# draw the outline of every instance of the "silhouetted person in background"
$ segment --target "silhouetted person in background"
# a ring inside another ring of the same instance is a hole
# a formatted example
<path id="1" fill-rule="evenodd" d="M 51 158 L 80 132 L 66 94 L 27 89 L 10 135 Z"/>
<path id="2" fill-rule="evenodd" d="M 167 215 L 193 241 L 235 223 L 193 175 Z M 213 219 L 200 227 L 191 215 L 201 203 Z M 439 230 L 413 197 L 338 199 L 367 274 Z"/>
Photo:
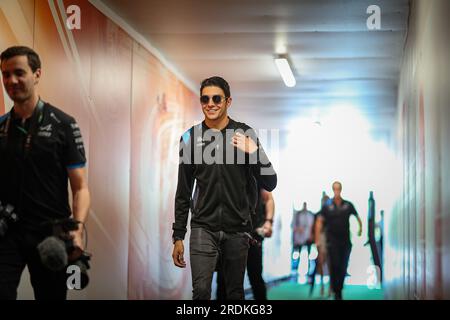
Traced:
<path id="1" fill-rule="evenodd" d="M 319 273 L 321 280 L 321 284 L 320 293 L 322 297 L 324 294 L 324 280 L 323 280 L 328 257 L 327 254 L 326 241 L 326 237 L 324 228 L 320 228 L 323 230 L 319 230 L 317 221 L 320 214 L 320 210 L 315 216 L 314 224 L 313 229 L 313 238 L 315 243 L 319 243 L 319 245 L 316 245 L 318 253 L 315 266 L 312 274 L 311 275 L 311 280 L 310 295 L 312 295 L 315 283 L 315 278 L 317 273 Z M 325 204 L 330 199 L 328 195 L 323 191 L 321 202 L 321 209 Z M 328 296 L 332 295 L 331 294 L 331 285 L 330 283 Z M 318 241 L 315 240 L 318 236 Z"/>
<path id="2" fill-rule="evenodd" d="M 293 231 L 293 243 L 292 258 L 295 252 L 298 252 L 298 264 L 295 262 L 295 271 L 296 273 L 300 262 L 300 258 L 303 247 L 306 246 L 308 254 L 308 275 L 309 273 L 309 257 L 311 249 L 312 241 L 312 229 L 314 221 L 314 214 L 307 209 L 307 204 L 305 201 L 303 204 L 303 210 L 295 212 L 293 219 L 292 225 Z"/>
<path id="3" fill-rule="evenodd" d="M 327 201 L 320 211 L 320 215 L 317 219 L 317 224 L 318 235 L 325 226 L 325 230 L 327 245 L 327 251 L 329 258 L 330 275 L 332 288 L 334 292 L 336 300 L 342 300 L 342 291 L 345 278 L 352 245 L 350 239 L 350 226 L 349 219 L 352 214 L 357 218 L 359 226 L 358 236 L 362 235 L 362 223 L 360 218 L 352 203 L 341 198 L 342 184 L 339 182 L 334 182 L 332 186 L 334 194 L 334 198 Z M 320 237 L 316 237 L 316 246 L 322 246 Z"/>

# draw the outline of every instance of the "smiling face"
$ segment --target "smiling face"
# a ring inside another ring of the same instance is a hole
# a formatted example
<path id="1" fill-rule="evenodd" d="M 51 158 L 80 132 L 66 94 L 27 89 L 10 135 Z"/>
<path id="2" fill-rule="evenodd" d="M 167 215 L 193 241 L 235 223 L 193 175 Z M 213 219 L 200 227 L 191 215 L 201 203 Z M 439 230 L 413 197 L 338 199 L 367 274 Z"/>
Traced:
<path id="1" fill-rule="evenodd" d="M 1 66 L 3 85 L 9 97 L 16 103 L 22 103 L 32 98 L 36 95 L 36 86 L 39 82 L 41 71 L 39 68 L 34 73 L 28 63 L 28 58 L 24 55 L 19 55 L 6 60 L 2 61 Z"/>
<path id="2" fill-rule="evenodd" d="M 207 103 L 205 97 L 205 101 L 201 101 L 202 109 L 205 118 L 211 121 L 219 121 L 227 117 L 227 110 L 231 103 L 231 97 L 226 98 L 224 91 L 220 87 L 214 86 L 208 86 L 203 88 L 201 95 L 202 97 L 207 96 L 209 101 Z M 219 96 L 215 98 L 214 96 Z"/>

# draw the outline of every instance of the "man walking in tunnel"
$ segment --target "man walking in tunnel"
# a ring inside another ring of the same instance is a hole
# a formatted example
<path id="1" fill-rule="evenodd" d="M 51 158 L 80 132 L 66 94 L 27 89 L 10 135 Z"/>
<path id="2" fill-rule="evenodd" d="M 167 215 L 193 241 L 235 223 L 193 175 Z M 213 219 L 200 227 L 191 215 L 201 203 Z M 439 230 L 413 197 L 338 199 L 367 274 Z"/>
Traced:
<path id="1" fill-rule="evenodd" d="M 180 159 L 178 175 L 178 182 L 175 200 L 175 221 L 173 225 L 173 239 L 174 247 L 172 256 L 175 266 L 185 268 L 183 240 L 185 236 L 189 210 L 191 211 L 190 255 L 193 289 L 193 299 L 210 300 L 212 280 L 218 261 L 225 280 L 226 298 L 234 300 L 244 300 L 243 284 L 249 246 L 249 234 L 252 230 L 251 215 L 254 214 L 257 197 L 257 184 L 269 192 L 276 188 L 277 176 L 255 133 L 248 125 L 235 121 L 228 117 L 228 109 L 231 105 L 232 100 L 228 83 L 222 77 L 211 77 L 202 82 L 200 90 L 200 103 L 205 117 L 203 122 L 190 128 L 180 139 Z"/>
<path id="2" fill-rule="evenodd" d="M 61 255 L 57 255 L 58 247 L 51 247 L 48 254 L 52 257 L 46 265 L 43 261 L 39 245 L 49 234 L 46 225 L 54 221 L 62 221 L 72 216 L 80 225 L 85 222 L 89 213 L 90 197 L 86 175 L 86 156 L 80 129 L 74 118 L 41 99 L 38 93 L 38 87 L 41 77 L 41 62 L 38 54 L 30 47 L 16 46 L 7 49 L 0 55 L 3 86 L 14 104 L 10 112 L 0 118 L 0 200 L 3 207 L 0 211 L 0 299 L 17 299 L 17 291 L 23 270 L 27 265 L 36 300 L 65 300 L 67 295 L 67 270 L 63 263 L 60 270 L 55 271 L 49 265 L 57 265 Z M 73 246 L 83 249 L 83 228 L 79 227 L 77 231 L 71 231 Z M 72 191 L 72 210 L 69 204 L 68 182 Z M 16 212 L 2 210 L 8 205 Z"/>
<path id="3" fill-rule="evenodd" d="M 354 215 L 357 219 L 359 226 L 358 236 L 362 235 L 362 223 L 360 218 L 352 203 L 341 198 L 342 184 L 337 181 L 332 184 L 332 188 L 334 193 L 334 198 L 326 202 L 319 213 L 317 220 L 317 230 L 315 242 L 317 246 L 322 245 L 319 235 L 324 227 L 327 241 L 328 263 L 329 261 L 331 284 L 337 301 L 342 299 L 342 291 L 345 278 L 352 245 L 350 239 L 350 224 L 349 220 L 351 215 Z"/>

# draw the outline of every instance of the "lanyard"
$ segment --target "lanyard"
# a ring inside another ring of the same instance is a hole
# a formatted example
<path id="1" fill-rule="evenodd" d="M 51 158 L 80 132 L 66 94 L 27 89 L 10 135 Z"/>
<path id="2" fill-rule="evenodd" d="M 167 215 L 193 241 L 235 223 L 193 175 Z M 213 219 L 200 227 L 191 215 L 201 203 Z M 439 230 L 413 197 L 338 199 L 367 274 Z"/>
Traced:
<path id="1" fill-rule="evenodd" d="M 43 119 L 43 114 L 44 102 L 39 99 L 30 121 L 31 121 L 30 126 L 28 131 L 24 128 L 20 126 L 16 126 L 17 129 L 26 135 L 24 147 L 24 155 L 27 156 L 31 148 L 31 144 L 32 138 Z M 8 141 L 9 140 L 8 136 L 11 124 L 12 114 L 13 110 L 11 110 L 8 115 L 4 129 L 3 135 L 7 137 Z"/>

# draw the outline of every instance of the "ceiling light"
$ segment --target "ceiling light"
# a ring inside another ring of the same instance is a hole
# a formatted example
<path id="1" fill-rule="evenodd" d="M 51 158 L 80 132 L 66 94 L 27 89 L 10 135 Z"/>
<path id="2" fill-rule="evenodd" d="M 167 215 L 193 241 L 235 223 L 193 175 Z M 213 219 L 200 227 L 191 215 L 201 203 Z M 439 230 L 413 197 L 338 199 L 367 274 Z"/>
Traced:
<path id="1" fill-rule="evenodd" d="M 284 82 L 287 87 L 294 87 L 296 84 L 296 80 L 293 74 L 293 72 L 286 56 L 284 56 L 280 55 L 275 58 L 275 63 L 280 74 Z"/>

